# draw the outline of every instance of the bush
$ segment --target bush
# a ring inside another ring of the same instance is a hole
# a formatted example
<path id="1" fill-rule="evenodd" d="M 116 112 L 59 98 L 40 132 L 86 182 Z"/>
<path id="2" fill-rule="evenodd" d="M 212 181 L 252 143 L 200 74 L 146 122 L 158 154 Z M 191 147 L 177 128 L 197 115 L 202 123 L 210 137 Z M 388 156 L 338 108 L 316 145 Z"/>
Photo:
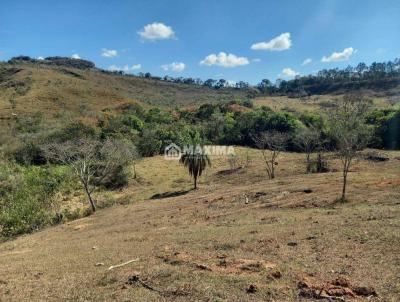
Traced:
<path id="1" fill-rule="evenodd" d="M 173 143 L 182 146 L 188 144 L 190 140 L 190 132 L 194 127 L 190 126 L 183 122 L 179 122 L 171 125 L 161 125 L 151 124 L 147 126 L 144 130 L 138 142 L 138 150 L 142 156 L 152 156 L 157 155 L 163 152 L 165 147 Z"/>
<path id="2" fill-rule="evenodd" d="M 324 173 L 329 172 L 329 168 L 327 160 L 324 158 L 323 158 L 321 154 L 318 154 L 317 159 L 310 160 L 310 163 L 308 164 L 307 171 L 311 172 L 312 173 Z"/>
<path id="3" fill-rule="evenodd" d="M 144 123 L 141 119 L 134 115 L 126 114 L 127 115 L 115 116 L 107 116 L 101 120 L 100 119 L 99 125 L 101 129 L 101 139 L 109 138 L 113 138 L 122 139 L 126 138 L 128 139 L 132 139 L 144 128 Z"/>
<path id="4" fill-rule="evenodd" d="M 93 138 L 97 137 L 97 132 L 95 128 L 91 126 L 84 124 L 80 122 L 74 122 L 67 125 L 61 129 L 55 131 L 47 137 L 47 142 L 56 142 L 60 143 L 65 142 L 71 140 L 78 139 Z"/>
<path id="5" fill-rule="evenodd" d="M 14 189 L 4 192 L 3 196 L 0 200 L 0 234 L 6 237 L 14 236 L 25 233 L 29 233 L 39 229 L 44 226 L 51 223 L 54 215 L 52 211 L 54 207 L 53 198 L 55 194 L 59 189 L 64 178 L 64 174 L 49 168 L 39 167 L 19 168 L 15 167 L 14 171 L 18 176 L 18 190 Z"/>
<path id="6" fill-rule="evenodd" d="M 42 117 L 42 113 L 38 112 L 33 115 L 29 117 L 19 117 L 16 119 L 16 123 L 15 127 L 18 132 L 21 133 L 35 133 L 39 131 L 40 130 L 43 118 Z"/>
<path id="7" fill-rule="evenodd" d="M 166 111 L 163 111 L 158 108 L 152 108 L 147 112 L 145 120 L 148 123 L 167 124 L 172 122 L 173 120 L 172 114 Z"/>
<path id="8" fill-rule="evenodd" d="M 100 183 L 98 185 L 105 187 L 107 189 L 111 189 L 113 190 L 121 188 L 127 185 L 131 176 L 131 174 L 129 170 L 126 166 L 127 165 L 119 164 L 111 170 L 108 176 L 104 179 L 102 179 Z"/>
<path id="9" fill-rule="evenodd" d="M 23 165 L 42 165 L 46 163 L 46 159 L 45 158 L 42 150 L 39 144 L 40 143 L 34 142 L 36 141 L 32 141 L 26 143 L 21 146 L 17 147 L 15 150 L 11 151 L 11 155 L 16 162 Z"/>
<path id="10" fill-rule="evenodd" d="M 400 129 L 400 110 L 390 109 L 383 109 L 381 110 L 375 110 L 371 112 L 367 118 L 367 122 L 373 129 L 374 134 L 372 140 L 371 147 L 377 148 L 390 149 L 400 149 L 400 131 L 397 129 Z"/>
<path id="11" fill-rule="evenodd" d="M 162 142 L 159 138 L 155 129 L 145 129 L 139 139 L 138 144 L 138 149 L 141 155 L 147 157 L 157 155 L 160 153 L 161 145 L 162 147 Z"/>

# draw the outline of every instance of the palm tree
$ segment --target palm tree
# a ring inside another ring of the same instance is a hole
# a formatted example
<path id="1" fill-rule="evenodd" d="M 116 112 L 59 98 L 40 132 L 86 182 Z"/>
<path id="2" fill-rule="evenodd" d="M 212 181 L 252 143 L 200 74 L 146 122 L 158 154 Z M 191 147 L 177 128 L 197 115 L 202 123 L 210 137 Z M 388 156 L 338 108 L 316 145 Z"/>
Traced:
<path id="1" fill-rule="evenodd" d="M 194 189 L 197 189 L 197 181 L 198 177 L 200 177 L 207 166 L 211 166 L 211 161 L 207 154 L 201 153 L 202 148 L 198 148 L 200 147 L 198 134 L 191 134 L 191 144 L 187 151 L 181 156 L 180 161 L 184 166 L 188 168 L 189 173 L 192 178 L 193 176 L 194 184 Z"/>

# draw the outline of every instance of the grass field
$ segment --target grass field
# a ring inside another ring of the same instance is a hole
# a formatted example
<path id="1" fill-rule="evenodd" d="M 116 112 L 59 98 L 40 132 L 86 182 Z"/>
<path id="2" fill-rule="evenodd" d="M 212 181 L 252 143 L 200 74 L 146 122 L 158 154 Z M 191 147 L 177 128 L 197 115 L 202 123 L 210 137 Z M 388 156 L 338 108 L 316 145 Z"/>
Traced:
<path id="1" fill-rule="evenodd" d="M 247 99 L 246 92 L 234 89 L 212 89 L 202 86 L 173 83 L 146 78 L 130 77 L 109 74 L 105 74 L 99 71 L 57 67 L 50 67 L 43 65 L 24 64 L 13 66 L 3 63 L 0 67 L 0 122 L 13 118 L 13 114 L 23 116 L 32 114 L 36 112 L 42 112 L 49 120 L 58 118 L 62 115 L 72 117 L 86 115 L 88 119 L 99 114 L 102 110 L 115 108 L 124 103 L 142 103 L 145 107 L 154 106 L 169 108 L 177 106 L 188 106 L 206 103 L 224 102 L 239 99 Z"/>
<path id="2" fill-rule="evenodd" d="M 94 215 L 0 244 L 0 301 L 314 301 L 316 299 L 299 297 L 306 292 L 299 285 L 315 288 L 340 277 L 353 285 L 338 289 L 355 292 L 357 286 L 373 287 L 378 296 L 338 296 L 338 301 L 400 301 L 400 207 L 400 167 L 399 152 L 387 152 L 391 159 L 386 162 L 357 161 L 350 170 L 348 202 L 342 205 L 336 202 L 341 187 L 338 161 L 330 159 L 331 173 L 304 175 L 303 154 L 283 153 L 279 161 L 277 179 L 268 181 L 257 150 L 237 149 L 239 165 L 247 166 L 232 173 L 222 171 L 230 168 L 226 159 L 213 160 L 213 165 L 201 179 L 199 189 L 177 197 L 149 200 L 150 196 L 159 193 L 190 190 L 191 182 L 184 169 L 173 161 L 166 161 L 161 157 L 147 158 L 137 164 L 138 178 L 124 191 L 116 192 L 112 198 L 126 204 L 100 210 Z M 125 263 L 131 260 L 138 260 L 110 270 L 110 266 Z"/>
<path id="3" fill-rule="evenodd" d="M 335 102 L 341 99 L 344 95 L 313 95 L 313 96 L 302 98 L 290 98 L 286 96 L 259 97 L 254 100 L 254 106 L 266 106 L 276 111 L 297 112 L 318 112 L 329 109 L 335 106 Z M 380 96 L 375 94 L 371 92 L 365 92 L 366 97 L 372 100 L 374 108 L 387 108 L 395 104 L 400 104 L 400 100 L 396 97 Z"/>

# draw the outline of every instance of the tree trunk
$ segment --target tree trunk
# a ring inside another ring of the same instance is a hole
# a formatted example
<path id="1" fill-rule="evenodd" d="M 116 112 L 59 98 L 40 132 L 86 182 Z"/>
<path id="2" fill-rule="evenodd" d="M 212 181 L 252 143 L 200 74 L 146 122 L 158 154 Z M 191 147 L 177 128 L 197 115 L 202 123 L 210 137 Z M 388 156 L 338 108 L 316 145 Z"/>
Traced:
<path id="1" fill-rule="evenodd" d="M 136 173 L 136 166 L 134 161 L 133 164 L 133 179 L 136 179 L 137 178 Z"/>
<path id="2" fill-rule="evenodd" d="M 342 191 L 341 202 L 345 202 L 346 187 L 347 183 L 347 170 L 344 170 L 343 175 L 343 186 Z"/>
<path id="3" fill-rule="evenodd" d="M 306 170 L 308 174 L 309 173 L 311 172 L 310 159 L 310 155 L 308 152 L 306 156 L 306 162 L 307 166 Z"/>
<path id="4" fill-rule="evenodd" d="M 271 170 L 270 179 L 274 179 L 275 177 L 275 161 L 273 158 L 271 165 Z"/>
<path id="5" fill-rule="evenodd" d="M 195 176 L 194 179 L 194 189 L 197 189 L 197 176 Z"/>
<path id="6" fill-rule="evenodd" d="M 91 196 L 91 194 L 86 184 L 85 186 L 85 190 L 88 197 L 92 212 L 94 213 L 96 211 L 96 207 L 94 202 Z"/>

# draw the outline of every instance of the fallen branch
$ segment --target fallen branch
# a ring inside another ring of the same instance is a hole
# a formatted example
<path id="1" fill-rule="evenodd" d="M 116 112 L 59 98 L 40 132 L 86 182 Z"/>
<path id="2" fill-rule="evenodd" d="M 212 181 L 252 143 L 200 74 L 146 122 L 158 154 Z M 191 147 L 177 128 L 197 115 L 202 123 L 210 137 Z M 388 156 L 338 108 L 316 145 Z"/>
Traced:
<path id="1" fill-rule="evenodd" d="M 161 294 L 164 292 L 160 290 L 155 288 L 147 283 L 141 279 L 139 275 L 134 275 L 130 277 L 126 283 L 127 284 L 132 285 L 136 283 L 138 283 L 144 287 L 145 288 L 149 290 L 157 292 Z"/>
<path id="2" fill-rule="evenodd" d="M 186 296 L 191 294 L 189 293 L 191 292 L 180 289 L 168 290 L 159 289 L 154 287 L 142 279 L 141 280 L 140 276 L 137 274 L 130 276 L 126 284 L 129 285 L 133 285 L 138 284 L 151 291 L 153 291 L 163 296 Z"/>
<path id="3" fill-rule="evenodd" d="M 108 270 L 113 270 L 111 269 L 118 268 L 124 266 L 133 262 L 135 262 L 139 261 L 139 258 L 136 258 L 121 264 L 115 265 L 109 267 Z"/>

